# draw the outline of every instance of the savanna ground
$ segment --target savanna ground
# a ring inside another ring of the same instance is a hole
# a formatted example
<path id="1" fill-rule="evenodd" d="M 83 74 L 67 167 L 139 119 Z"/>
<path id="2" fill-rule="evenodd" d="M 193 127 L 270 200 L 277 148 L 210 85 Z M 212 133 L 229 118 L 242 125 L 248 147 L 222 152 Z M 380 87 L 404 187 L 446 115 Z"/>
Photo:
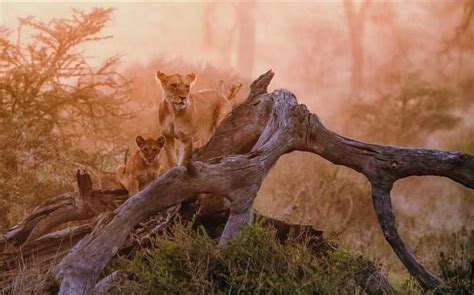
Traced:
<path id="1" fill-rule="evenodd" d="M 97 171 L 113 171 L 123 160 L 124 149 L 132 146 L 136 135 L 156 135 L 160 132 L 156 110 L 162 94 L 154 78 L 156 68 L 168 72 L 197 72 L 197 89 L 216 87 L 221 79 L 229 83 L 240 81 L 247 85 L 262 70 L 272 67 L 276 72 L 276 87 L 288 88 L 333 130 L 349 137 L 376 143 L 436 148 L 474 153 L 474 5 L 472 1 L 409 4 L 386 2 L 343 3 L 297 4 L 288 8 L 278 4 L 194 4 L 186 9 L 184 4 L 149 4 L 152 9 L 160 8 L 157 30 L 162 34 L 151 43 L 154 48 L 166 48 L 181 37 L 193 41 L 188 52 L 181 48 L 176 55 L 147 53 L 145 61 L 130 61 L 113 38 L 126 7 L 68 10 L 68 15 L 54 18 L 46 14 L 21 15 L 18 23 L 5 22 L 0 29 L 0 228 L 7 228 L 15 224 L 46 199 L 72 189 L 74 170 L 81 166 Z M 342 249 L 315 263 L 304 244 L 279 244 L 256 223 L 239 235 L 253 241 L 252 247 L 240 243 L 238 239 L 218 254 L 212 240 L 202 232 L 194 233 L 180 226 L 172 240 L 165 237 L 154 240 L 155 247 L 117 265 L 136 272 L 150 292 L 159 287 L 170 291 L 191 292 L 254 291 L 287 293 L 295 281 L 304 282 L 300 291 L 317 290 L 322 293 L 355 290 L 346 266 L 362 263 L 358 255 L 375 262 L 402 293 L 420 292 L 383 238 L 372 207 L 369 185 L 362 176 L 348 169 L 335 166 L 313 155 L 302 153 L 293 153 L 282 158 L 265 180 L 254 206 L 258 211 L 282 220 L 312 225 L 324 231 L 327 238 L 339 244 Z M 393 196 L 399 232 L 421 262 L 450 283 L 472 289 L 474 193 L 449 180 L 436 177 L 413 178 L 396 183 Z M 191 19 L 181 28 L 166 27 L 173 13 Z M 16 12 L 14 3 L 0 3 L 2 15 Z M 263 271 L 276 279 L 267 284 L 254 280 Z M 284 28 L 272 23 L 272 13 L 285 22 Z M 298 266 L 294 271 L 280 272 L 281 265 Z M 203 61 L 196 58 L 196 53 L 204 52 Z M 243 90 L 238 99 L 245 99 L 247 90 Z M 185 273 L 187 267 L 198 273 Z M 196 283 L 186 290 L 189 281 Z"/>

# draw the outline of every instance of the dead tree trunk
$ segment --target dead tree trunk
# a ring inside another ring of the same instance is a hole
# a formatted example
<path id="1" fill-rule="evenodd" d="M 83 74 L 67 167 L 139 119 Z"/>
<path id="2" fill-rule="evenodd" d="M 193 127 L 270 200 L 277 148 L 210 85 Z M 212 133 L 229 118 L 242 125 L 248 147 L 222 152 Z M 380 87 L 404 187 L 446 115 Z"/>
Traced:
<path id="1" fill-rule="evenodd" d="M 33 210 L 31 214 L 17 225 L 5 231 L 0 242 L 0 247 L 5 244 L 18 245 L 24 244 L 28 241 L 32 241 L 49 233 L 58 226 L 72 221 L 88 220 L 100 213 L 113 210 L 127 198 L 127 193 L 126 189 L 106 190 L 93 190 L 91 180 L 88 174 L 83 170 L 78 170 L 76 176 L 79 188 L 79 192 L 72 192 L 61 195 L 47 201 Z"/>
<path id="2" fill-rule="evenodd" d="M 92 190 L 92 179 L 85 170 L 78 170 L 77 179 L 79 191 L 61 195 L 45 202 L 33 210 L 33 212 L 17 225 L 7 230 L 1 230 L 0 241 L 0 292 L 8 292 L 12 285 L 12 281 L 23 270 L 34 268 L 40 268 L 46 272 L 48 268 L 57 263 L 67 254 L 76 243 L 93 230 L 95 224 L 99 226 L 105 224 L 111 212 L 127 199 L 128 195 L 126 189 L 100 190 Z M 149 245 L 150 237 L 167 232 L 174 223 L 174 217 L 178 213 L 180 222 L 193 222 L 195 226 L 203 225 L 212 238 L 219 238 L 221 234 L 221 228 L 226 222 L 229 212 L 229 202 L 218 196 L 205 196 L 177 206 L 175 210 L 164 211 L 154 215 L 145 221 L 139 223 L 129 235 L 126 242 L 119 249 L 119 253 L 123 255 L 130 255 L 135 250 Z M 274 228 L 280 241 L 285 242 L 291 233 L 297 237 L 310 238 L 312 247 L 318 250 L 325 249 L 329 246 L 322 240 L 322 232 L 306 225 L 291 224 L 263 216 L 258 217 L 264 220 L 265 225 Z M 101 293 L 107 284 L 125 277 L 116 273 L 101 280 L 95 287 L 95 293 Z M 58 226 L 80 221 L 80 225 L 57 230 Z M 363 272 L 371 276 L 377 276 L 376 270 L 371 269 Z M 43 287 L 47 289 L 54 285 L 47 284 Z M 361 283 L 364 287 L 367 283 L 362 279 Z M 375 285 L 375 290 L 381 286 Z"/>
<path id="3" fill-rule="evenodd" d="M 281 155 L 297 150 L 315 153 L 338 165 L 344 165 L 365 175 L 372 184 L 374 207 L 379 219 L 385 237 L 410 273 L 427 289 L 443 283 L 422 266 L 405 246 L 395 227 L 393 212 L 390 203 L 390 189 L 396 180 L 414 175 L 433 175 L 447 177 L 470 188 L 474 188 L 474 157 L 464 153 L 367 144 L 342 137 L 325 128 L 315 114 L 310 114 L 304 105 L 298 105 L 295 96 L 287 90 L 276 90 L 269 94 L 266 89 L 273 76 L 273 72 L 269 71 L 252 83 L 250 96 L 245 103 L 235 109 L 222 123 L 208 145 L 194 154 L 194 161 L 185 167 L 175 167 L 157 179 L 145 189 L 130 198 L 118 209 L 110 223 L 94 231 L 79 242 L 54 270 L 55 278 L 60 283 L 60 294 L 88 294 L 92 292 L 102 270 L 124 242 L 128 234 L 136 224 L 148 216 L 189 199 L 200 193 L 207 193 L 223 196 L 230 200 L 230 215 L 221 238 L 221 244 L 233 237 L 236 232 L 251 219 L 252 205 L 257 192 L 265 176 Z"/>

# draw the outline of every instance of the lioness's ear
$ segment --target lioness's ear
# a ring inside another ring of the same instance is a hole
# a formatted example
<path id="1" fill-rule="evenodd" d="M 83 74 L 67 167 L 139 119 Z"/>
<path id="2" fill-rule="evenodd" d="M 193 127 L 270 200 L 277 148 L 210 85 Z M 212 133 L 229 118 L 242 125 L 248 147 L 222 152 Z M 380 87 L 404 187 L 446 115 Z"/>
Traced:
<path id="1" fill-rule="evenodd" d="M 162 146 L 164 145 L 166 140 L 164 136 L 160 136 L 156 141 L 157 144 Z"/>
<path id="2" fill-rule="evenodd" d="M 186 75 L 186 77 L 190 84 L 191 82 L 191 84 L 194 83 L 196 81 L 196 77 L 195 73 L 190 73 Z"/>
<path id="3" fill-rule="evenodd" d="M 163 83 L 167 81 L 169 77 L 165 74 L 162 72 L 158 70 L 156 73 L 156 77 L 159 81 L 163 82 Z"/>
<path id="4" fill-rule="evenodd" d="M 136 143 L 139 148 L 141 148 L 145 142 L 144 138 L 141 136 L 137 136 L 136 139 Z"/>

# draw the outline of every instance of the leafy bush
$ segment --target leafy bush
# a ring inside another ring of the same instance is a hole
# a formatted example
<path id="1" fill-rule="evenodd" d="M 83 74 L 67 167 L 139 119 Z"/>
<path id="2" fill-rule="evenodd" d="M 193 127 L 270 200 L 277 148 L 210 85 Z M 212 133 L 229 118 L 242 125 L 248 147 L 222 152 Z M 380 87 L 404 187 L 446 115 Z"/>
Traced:
<path id="1" fill-rule="evenodd" d="M 108 163 L 115 168 L 115 156 L 120 150 L 124 139 L 119 123 L 125 119 L 127 113 L 120 107 L 130 99 L 129 94 L 130 90 L 129 81 L 115 71 L 119 59 L 112 56 L 96 67 L 92 66 L 90 59 L 76 49 L 88 42 L 97 42 L 107 38 L 99 36 L 102 30 L 111 18 L 112 9 L 95 8 L 88 13 L 74 9 L 72 16 L 68 18 L 58 18 L 45 22 L 32 17 L 20 18 L 18 29 L 1 28 L 0 33 L 0 207 L 0 227 L 4 228 L 18 221 L 32 208 L 51 196 L 71 189 L 71 173 L 79 164 L 97 167 Z M 25 38 L 22 34 L 24 30 L 31 31 L 31 38 Z"/>
<path id="2" fill-rule="evenodd" d="M 213 240 L 201 229 L 194 231 L 189 227 L 178 225 L 173 229 L 173 236 L 162 236 L 153 241 L 154 248 L 141 250 L 130 263 L 129 270 L 137 274 L 139 280 L 133 283 L 137 292 L 151 294 L 161 293 L 170 294 L 234 294 L 243 293 L 248 294 L 263 293 L 288 294 L 292 293 L 343 294 L 363 293 L 363 289 L 356 283 L 361 273 L 374 265 L 361 257 L 355 257 L 341 250 L 332 250 L 323 255 L 316 255 L 305 242 L 297 242 L 291 239 L 284 243 L 278 242 L 273 229 L 265 227 L 258 221 L 236 234 L 238 236 L 222 248 L 218 248 Z"/>
<path id="3" fill-rule="evenodd" d="M 461 295 L 474 294 L 474 257 L 473 253 L 474 237 L 473 232 L 463 227 L 459 232 L 452 233 L 450 241 L 445 244 L 450 244 L 451 247 L 440 253 L 438 261 L 439 274 L 445 285 L 433 290 L 429 291 L 428 294 L 452 294 Z M 397 278 L 392 282 L 400 294 L 426 294 L 412 276 L 408 279 L 404 280 Z"/>

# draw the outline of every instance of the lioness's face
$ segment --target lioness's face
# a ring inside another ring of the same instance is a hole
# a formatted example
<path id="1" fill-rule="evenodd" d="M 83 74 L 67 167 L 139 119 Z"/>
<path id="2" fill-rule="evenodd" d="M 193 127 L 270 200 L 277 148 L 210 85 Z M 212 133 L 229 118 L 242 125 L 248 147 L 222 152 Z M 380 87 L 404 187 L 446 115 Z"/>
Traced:
<path id="1" fill-rule="evenodd" d="M 161 136 L 157 139 L 155 139 L 149 138 L 145 140 L 142 136 L 137 136 L 136 139 L 136 143 L 139 150 L 140 155 L 147 165 L 149 165 L 156 159 L 165 143 L 165 137 Z"/>
<path id="2" fill-rule="evenodd" d="M 192 85 L 196 79 L 196 74 L 192 73 L 186 75 L 174 74 L 169 76 L 157 70 L 156 76 L 160 82 L 162 86 L 164 93 L 165 97 L 173 106 L 176 110 L 181 110 L 185 109 L 188 104 L 188 99 L 190 91 Z"/>

